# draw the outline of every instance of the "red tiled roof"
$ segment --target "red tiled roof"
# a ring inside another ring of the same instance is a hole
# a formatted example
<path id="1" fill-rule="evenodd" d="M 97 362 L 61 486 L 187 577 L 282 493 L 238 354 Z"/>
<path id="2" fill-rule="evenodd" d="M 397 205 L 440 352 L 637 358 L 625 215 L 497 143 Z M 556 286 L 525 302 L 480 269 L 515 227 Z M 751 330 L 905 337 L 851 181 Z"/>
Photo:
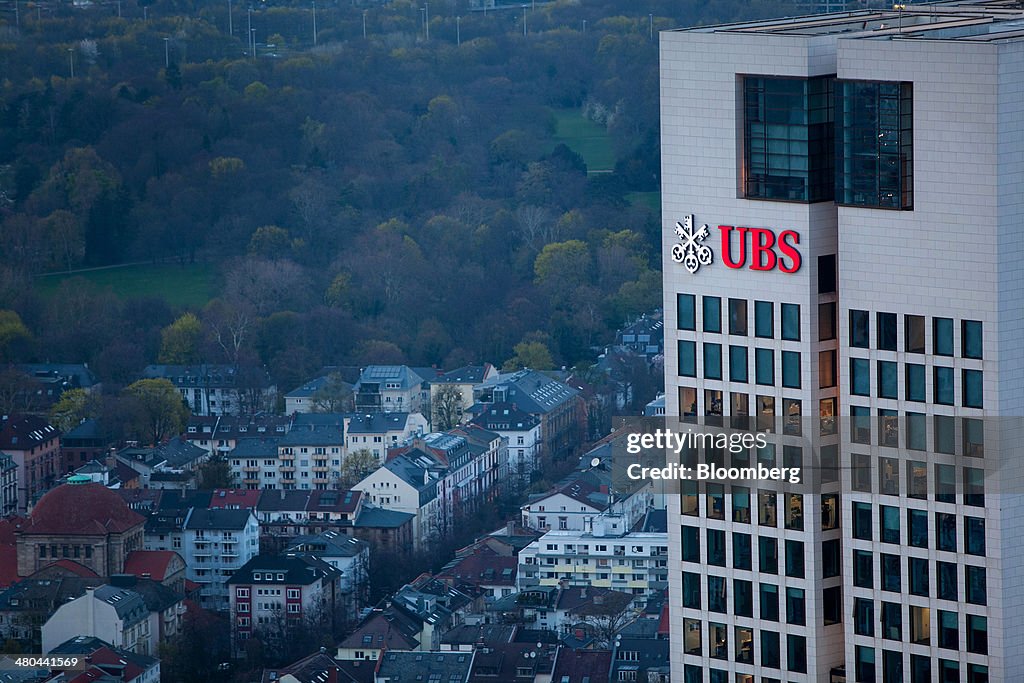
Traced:
<path id="1" fill-rule="evenodd" d="M 6 589 L 15 583 L 19 580 L 17 556 L 16 546 L 12 544 L 4 544 L 0 546 L 0 589 Z"/>
<path id="2" fill-rule="evenodd" d="M 67 535 L 105 535 L 109 533 L 121 533 L 144 523 L 145 518 L 129 508 L 120 495 L 102 484 L 89 482 L 84 484 L 63 484 L 46 493 L 34 507 L 29 517 L 29 523 L 22 528 L 25 534 Z"/>
<path id="3" fill-rule="evenodd" d="M 88 567 L 73 560 L 69 559 L 61 559 L 47 565 L 38 571 L 41 571 L 51 567 L 59 567 L 70 572 L 75 575 L 85 578 L 99 578 L 98 574 Z"/>
<path id="4" fill-rule="evenodd" d="M 437 576 L 440 580 L 455 579 L 477 585 L 503 585 L 514 586 L 516 582 L 516 576 L 518 565 L 518 559 L 514 556 L 500 556 L 487 546 L 481 545 L 476 548 L 473 553 L 456 560 L 445 566 Z M 504 569 L 511 569 L 510 573 L 504 574 Z"/>
<path id="5" fill-rule="evenodd" d="M 128 682 L 134 680 L 146 671 L 132 661 L 121 657 L 118 653 L 105 646 L 94 651 L 89 656 L 93 666 L 69 679 L 67 683 L 90 683 L 107 675 L 100 667 L 104 665 L 112 665 L 119 668 L 123 666 L 123 674 L 121 680 Z"/>
<path id="6" fill-rule="evenodd" d="M 177 553 L 173 551 L 155 551 L 140 550 L 130 552 L 125 560 L 124 573 L 140 577 L 147 575 L 155 581 L 162 581 L 166 578 L 170 564 Z"/>
<path id="7" fill-rule="evenodd" d="M 0 544 L 16 544 L 16 539 L 15 532 L 23 527 L 27 521 L 27 518 L 17 515 L 12 515 L 8 517 L 0 520 Z"/>

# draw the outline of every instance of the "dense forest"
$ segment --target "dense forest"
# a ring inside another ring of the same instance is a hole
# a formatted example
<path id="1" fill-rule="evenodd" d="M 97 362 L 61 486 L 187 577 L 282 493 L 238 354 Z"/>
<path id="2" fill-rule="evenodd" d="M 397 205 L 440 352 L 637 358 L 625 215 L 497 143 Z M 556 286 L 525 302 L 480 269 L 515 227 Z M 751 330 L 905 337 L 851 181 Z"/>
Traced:
<path id="1" fill-rule="evenodd" d="M 785 4 L 753 0 L 563 1 L 473 12 L 464 1 L 433 2 L 206 3 L 187 0 L 68 2 L 6 0 L 0 21 L 0 362 L 87 362 L 111 386 L 127 384 L 149 362 L 228 362 L 266 370 L 286 391 L 326 364 L 405 362 L 446 366 L 510 359 L 518 349 L 536 352 L 530 360 L 568 366 L 589 359 L 623 321 L 660 306 L 659 212 L 635 194 L 659 190 L 657 30 L 785 14 Z M 40 285 L 56 273 L 130 263 L 207 264 L 216 277 L 208 300 L 185 307 L 92 284 L 82 277 L 65 277 L 50 291 Z M 585 116 L 606 131 L 615 164 L 599 173 L 556 137 L 556 112 Z"/>

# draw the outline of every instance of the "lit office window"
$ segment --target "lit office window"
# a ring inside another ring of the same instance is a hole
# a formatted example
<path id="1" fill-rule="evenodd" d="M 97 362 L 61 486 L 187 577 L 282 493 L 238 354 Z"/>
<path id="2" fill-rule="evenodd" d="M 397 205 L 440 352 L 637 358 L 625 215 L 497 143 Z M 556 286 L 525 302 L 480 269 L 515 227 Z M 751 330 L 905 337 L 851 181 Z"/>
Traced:
<path id="1" fill-rule="evenodd" d="M 909 498 L 927 500 L 928 483 L 927 472 L 927 463 L 923 461 L 907 461 L 907 494 Z"/>
<path id="2" fill-rule="evenodd" d="M 913 88 L 910 82 L 837 81 L 836 160 L 836 201 L 840 204 L 893 209 L 913 209 L 913 155 L 912 112 Z"/>
<path id="3" fill-rule="evenodd" d="M 792 78 L 746 77 L 743 81 L 743 131 L 744 139 L 742 175 L 744 197 L 809 202 L 831 200 L 834 195 L 834 168 L 833 89 L 834 77 L 822 77 L 807 79 Z"/>
<path id="4" fill-rule="evenodd" d="M 836 338 L 836 305 L 833 301 L 826 303 L 822 303 L 818 305 L 818 317 L 819 341 L 828 341 Z"/>

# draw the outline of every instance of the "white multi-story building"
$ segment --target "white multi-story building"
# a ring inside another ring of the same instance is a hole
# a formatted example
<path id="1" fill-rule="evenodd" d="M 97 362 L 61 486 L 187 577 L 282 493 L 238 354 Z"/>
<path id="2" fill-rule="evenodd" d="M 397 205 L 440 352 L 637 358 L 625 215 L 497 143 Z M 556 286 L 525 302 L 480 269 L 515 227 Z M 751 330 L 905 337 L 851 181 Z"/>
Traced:
<path id="1" fill-rule="evenodd" d="M 1024 11 L 993 2 L 925 5 L 667 32 L 661 35 L 664 288 L 666 317 L 666 417 L 720 425 L 753 424 L 769 433 L 769 447 L 732 459 L 807 468 L 802 486 L 775 487 L 763 482 L 703 483 L 669 499 L 672 680 L 676 683 L 752 683 L 853 681 L 969 683 L 1024 680 L 1024 546 L 1017 541 L 1024 504 L 1019 448 L 1024 410 L 1024 339 L 1020 312 L 1024 297 L 1024 171 Z"/>
<path id="2" fill-rule="evenodd" d="M 228 609 L 228 598 L 227 581 L 241 567 L 259 553 L 259 526 L 256 518 L 251 510 L 192 508 L 185 521 L 182 542 L 187 569 L 187 578 L 201 585 L 200 596 L 201 607 L 223 611 Z"/>
<path id="3" fill-rule="evenodd" d="M 637 595 L 652 596 L 663 592 L 667 586 L 668 536 L 665 532 L 649 531 L 630 531 L 621 515 L 601 515 L 594 520 L 594 532 L 566 531 L 550 531 L 520 551 L 517 587 L 520 592 L 534 586 L 551 586 L 564 585 L 609 588 Z"/>

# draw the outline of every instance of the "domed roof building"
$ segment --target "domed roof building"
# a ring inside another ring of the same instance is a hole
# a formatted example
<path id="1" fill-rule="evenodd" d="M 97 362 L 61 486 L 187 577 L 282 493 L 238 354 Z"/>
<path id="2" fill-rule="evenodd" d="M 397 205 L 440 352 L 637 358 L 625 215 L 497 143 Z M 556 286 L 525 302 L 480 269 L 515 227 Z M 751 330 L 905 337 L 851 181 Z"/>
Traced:
<path id="1" fill-rule="evenodd" d="M 134 550 L 143 550 L 145 518 L 129 508 L 122 498 L 114 491 L 101 484 L 74 479 L 53 489 L 44 495 L 31 511 L 27 521 L 17 533 L 18 576 L 27 576 L 46 566 L 61 560 L 71 560 L 89 568 L 100 576 L 108 576 L 122 572 L 128 554 Z"/>

